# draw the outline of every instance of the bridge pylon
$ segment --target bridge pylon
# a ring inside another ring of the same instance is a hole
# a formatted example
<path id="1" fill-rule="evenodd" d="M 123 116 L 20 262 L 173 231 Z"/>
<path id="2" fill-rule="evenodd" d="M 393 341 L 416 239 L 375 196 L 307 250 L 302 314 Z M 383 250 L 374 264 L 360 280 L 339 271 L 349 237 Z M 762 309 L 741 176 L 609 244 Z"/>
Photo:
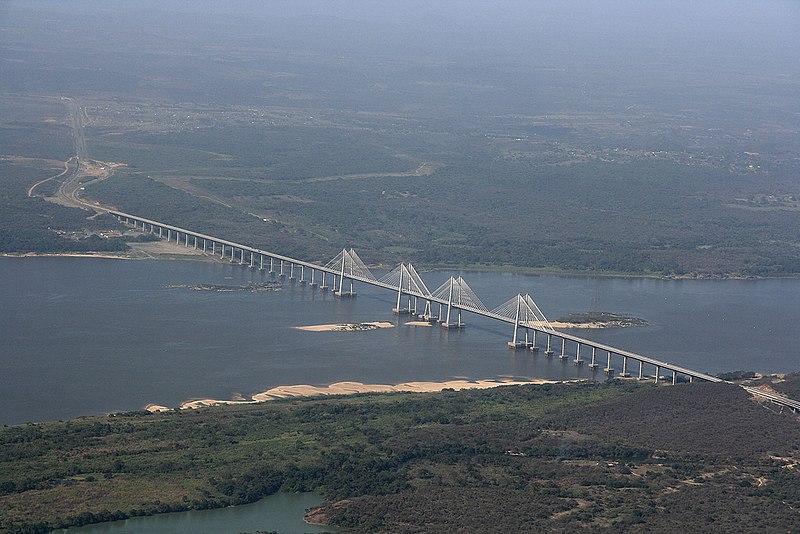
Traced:
<path id="1" fill-rule="evenodd" d="M 549 333 L 555 332 L 549 322 L 529 294 L 524 295 L 518 294 L 496 308 L 491 312 L 513 320 L 514 327 L 512 340 L 508 342 L 508 347 L 515 350 L 524 349 L 537 350 L 535 346 L 535 333 L 537 329 L 548 333 L 548 351 L 549 349 Z M 523 329 L 524 339 L 520 335 L 520 329 Z M 533 341 L 530 334 L 533 329 Z"/>
<path id="2" fill-rule="evenodd" d="M 351 247 L 351 250 L 344 249 L 325 266 L 330 269 L 338 273 L 338 287 L 337 284 L 337 276 L 334 274 L 334 295 L 339 298 L 352 298 L 357 295 L 353 288 L 353 282 L 355 278 L 371 281 L 378 281 Z"/>
<path id="3" fill-rule="evenodd" d="M 399 315 L 412 315 L 422 320 L 430 321 L 436 319 L 432 312 L 431 303 L 431 294 L 424 282 L 411 263 L 405 264 L 401 263 L 398 267 L 386 274 L 380 281 L 389 285 L 397 286 L 397 296 L 396 305 L 392 310 L 393 313 Z M 418 314 L 418 300 L 421 298 L 425 300 L 425 310 L 420 314 Z M 407 295 L 407 307 L 402 305 L 403 295 Z"/>

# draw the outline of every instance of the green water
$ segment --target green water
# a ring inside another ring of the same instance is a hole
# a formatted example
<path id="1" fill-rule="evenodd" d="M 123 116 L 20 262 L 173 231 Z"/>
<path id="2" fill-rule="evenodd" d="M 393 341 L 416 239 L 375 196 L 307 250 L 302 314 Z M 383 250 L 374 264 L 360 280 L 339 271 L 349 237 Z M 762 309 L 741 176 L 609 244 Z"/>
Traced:
<path id="1" fill-rule="evenodd" d="M 232 534 L 244 532 L 276 531 L 282 534 L 292 534 L 333 532 L 334 529 L 306 524 L 303 519 L 306 510 L 319 505 L 322 500 L 319 495 L 312 493 L 278 493 L 251 504 L 219 509 L 170 513 L 73 528 L 61 531 L 66 534 Z"/>

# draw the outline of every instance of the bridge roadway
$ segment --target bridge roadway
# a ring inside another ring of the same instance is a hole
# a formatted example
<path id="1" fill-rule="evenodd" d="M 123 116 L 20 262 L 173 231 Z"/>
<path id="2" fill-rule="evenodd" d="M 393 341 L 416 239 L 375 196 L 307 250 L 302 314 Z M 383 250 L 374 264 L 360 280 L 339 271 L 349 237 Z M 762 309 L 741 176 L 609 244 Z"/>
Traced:
<path id="1" fill-rule="evenodd" d="M 611 365 L 612 354 L 623 357 L 623 371 L 627 370 L 628 359 L 640 363 L 638 378 L 642 378 L 642 366 L 646 364 L 656 368 L 656 380 L 660 379 L 660 370 L 672 371 L 673 384 L 677 375 L 683 375 L 689 378 L 712 382 L 724 382 L 720 378 L 670 363 L 559 331 L 535 327 L 494 312 L 469 306 L 460 306 L 450 303 L 446 299 L 424 294 L 414 291 L 403 291 L 404 294 L 420 298 L 446 306 L 450 304 L 455 308 L 496 320 L 529 329 L 545 335 L 576 343 L 578 347 L 587 347 L 607 353 L 607 372 L 613 372 Z M 237 249 L 251 254 L 250 265 L 255 266 L 253 261 L 254 255 L 286 263 L 341 277 L 341 270 L 293 258 L 171 225 L 115 210 L 92 205 L 93 209 L 105 211 L 128 223 L 151 225 L 151 232 L 155 229 L 169 230 L 176 233 L 176 241 L 180 233 L 184 234 L 186 246 L 188 246 L 188 237 L 230 247 L 232 260 Z M 774 393 L 747 386 L 741 386 L 749 393 L 796 411 L 800 410 L 800 402 Z M 398 287 L 382 281 L 352 273 L 346 273 L 345 278 L 396 292 Z M 241 262 L 245 261 L 242 254 Z"/>

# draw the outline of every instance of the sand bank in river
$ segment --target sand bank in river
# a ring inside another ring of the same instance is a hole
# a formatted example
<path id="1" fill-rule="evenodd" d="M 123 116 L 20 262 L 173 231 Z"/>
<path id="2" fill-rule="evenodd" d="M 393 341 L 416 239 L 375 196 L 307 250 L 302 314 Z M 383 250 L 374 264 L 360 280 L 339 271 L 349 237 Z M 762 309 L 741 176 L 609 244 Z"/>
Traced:
<path id="1" fill-rule="evenodd" d="M 337 331 L 363 331 L 395 327 L 391 322 L 363 322 L 361 323 L 330 324 L 303 326 L 296 326 L 291 328 L 298 330 L 318 332 Z"/>
<path id="2" fill-rule="evenodd" d="M 306 384 L 276 387 L 252 396 L 251 400 L 231 400 L 201 399 L 184 402 L 180 405 L 180 409 L 189 409 L 226 404 L 242 404 L 260 402 L 288 398 L 339 395 L 373 392 L 437 392 L 447 389 L 461 390 L 466 389 L 484 389 L 507 385 L 520 385 L 554 383 L 559 381 L 539 379 L 489 379 L 470 381 L 463 378 L 438 382 L 429 382 L 425 381 L 409 382 L 394 385 L 382 384 L 366 384 L 359 382 L 340 382 L 324 386 L 315 386 Z M 148 405 L 147 410 L 154 411 L 164 407 L 156 405 Z"/>

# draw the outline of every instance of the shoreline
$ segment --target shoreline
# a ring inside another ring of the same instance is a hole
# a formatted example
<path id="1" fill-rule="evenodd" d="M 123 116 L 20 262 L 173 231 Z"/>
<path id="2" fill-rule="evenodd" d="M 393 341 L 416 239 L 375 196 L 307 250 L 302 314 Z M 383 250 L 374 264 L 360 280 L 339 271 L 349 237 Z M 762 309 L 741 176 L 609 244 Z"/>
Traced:
<path id="1" fill-rule="evenodd" d="M 481 273 L 507 273 L 528 276 L 552 276 L 564 278 L 591 278 L 636 279 L 675 281 L 731 281 L 796 280 L 800 279 L 800 273 L 771 276 L 758 276 L 734 274 L 715 275 L 709 274 L 666 275 L 655 273 L 636 273 L 581 271 L 565 271 L 557 269 L 539 269 L 505 265 L 500 266 L 486 265 L 477 266 L 470 265 L 466 266 L 434 266 L 421 268 L 419 272 L 429 272 L 457 271 Z M 140 260 L 193 261 L 219 261 L 218 256 L 200 252 L 163 251 L 143 251 L 134 246 L 129 250 L 116 255 L 104 252 L 1 252 L 0 257 L 16 258 L 37 257 L 68 257 L 114 259 Z M 379 264 L 368 267 L 386 269 L 386 265 Z"/>
<path id="2" fill-rule="evenodd" d="M 373 384 L 354 381 L 343 381 L 321 386 L 303 384 L 276 386 L 246 398 L 242 397 L 228 400 L 206 398 L 184 401 L 176 408 L 181 410 L 202 408 L 213 406 L 251 404 L 287 399 L 339 396 L 366 393 L 437 393 L 446 390 L 489 389 L 503 386 L 522 385 L 537 385 L 576 382 L 581 380 L 553 380 L 547 379 L 498 377 L 500 378 L 471 380 L 461 378 L 439 381 L 412 381 L 395 384 Z M 173 408 L 152 403 L 147 405 L 144 409 L 151 412 L 169 411 Z"/>

